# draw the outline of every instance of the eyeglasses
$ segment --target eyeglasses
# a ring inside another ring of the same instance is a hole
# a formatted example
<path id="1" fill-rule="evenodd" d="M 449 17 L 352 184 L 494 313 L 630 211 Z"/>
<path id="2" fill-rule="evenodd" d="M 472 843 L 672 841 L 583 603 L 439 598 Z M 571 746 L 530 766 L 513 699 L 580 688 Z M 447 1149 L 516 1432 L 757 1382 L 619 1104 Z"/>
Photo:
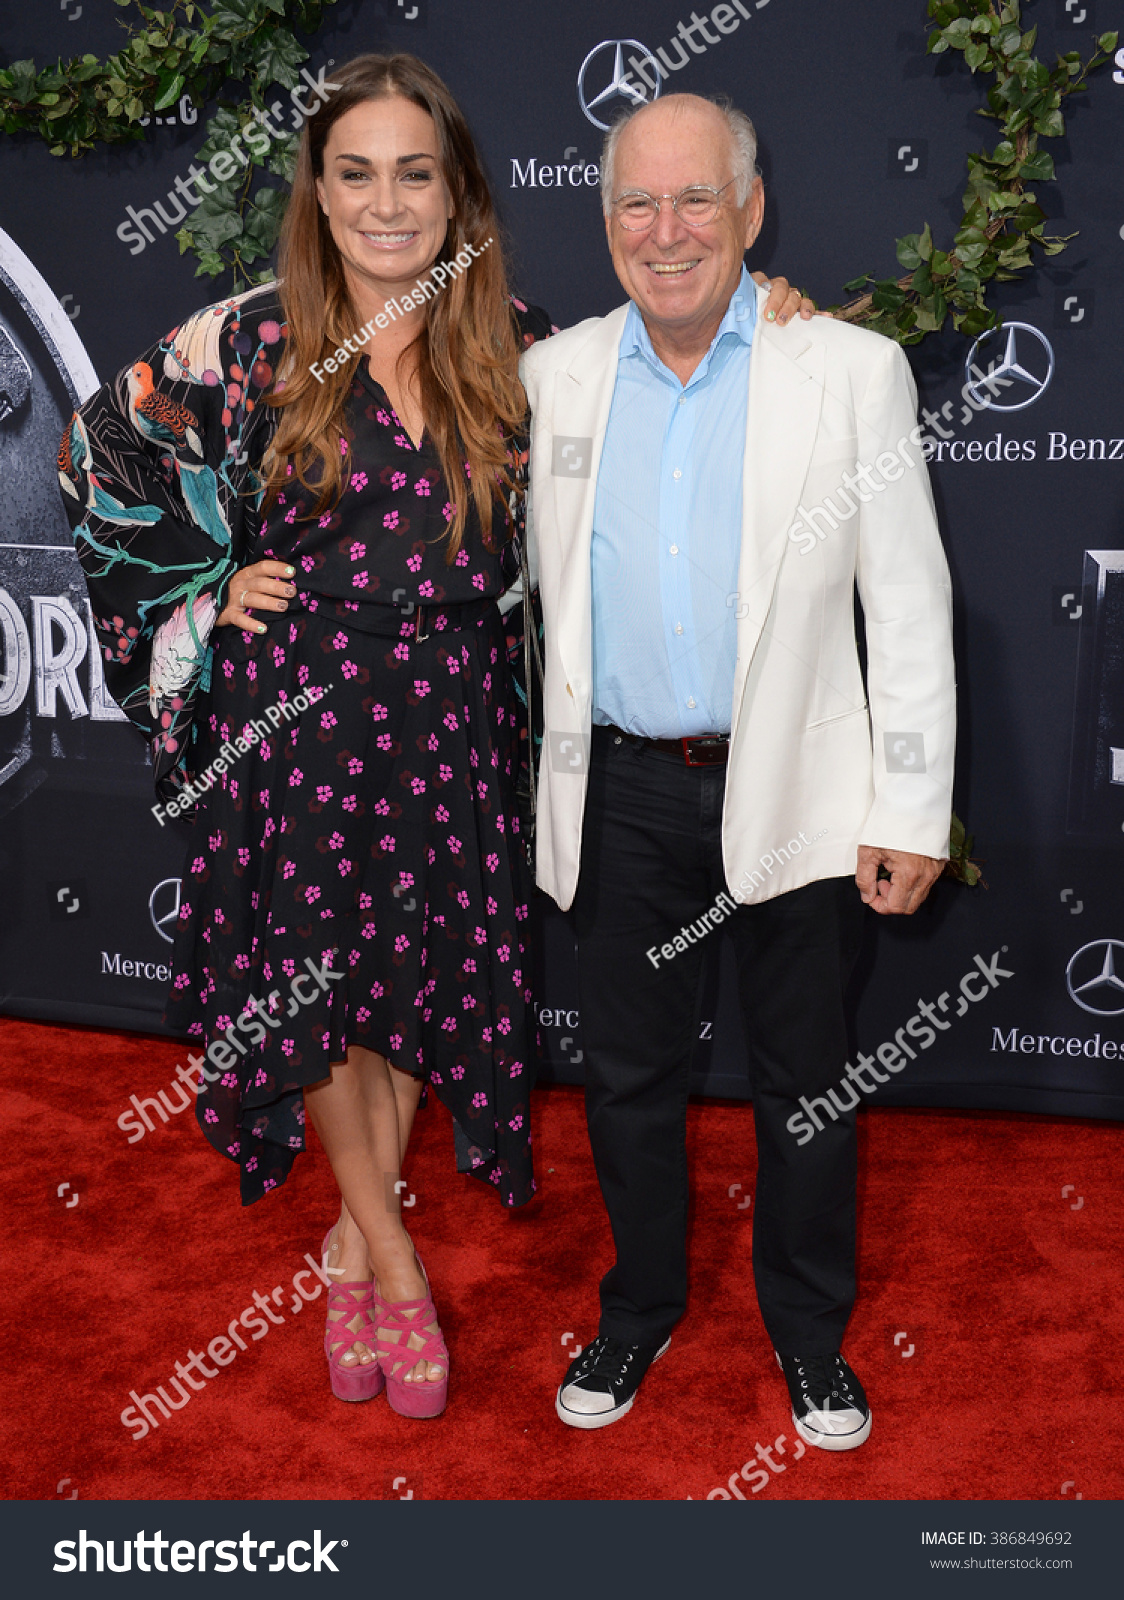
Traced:
<path id="1" fill-rule="evenodd" d="M 656 197 L 642 191 L 628 191 L 614 201 L 613 209 L 622 227 L 629 231 L 643 232 L 652 227 L 659 217 L 662 201 L 668 199 L 680 220 L 692 227 L 704 227 L 715 219 L 720 208 L 721 194 L 736 180 L 730 180 L 719 189 L 706 185 L 693 185 L 681 191 L 676 195 L 666 194 Z"/>

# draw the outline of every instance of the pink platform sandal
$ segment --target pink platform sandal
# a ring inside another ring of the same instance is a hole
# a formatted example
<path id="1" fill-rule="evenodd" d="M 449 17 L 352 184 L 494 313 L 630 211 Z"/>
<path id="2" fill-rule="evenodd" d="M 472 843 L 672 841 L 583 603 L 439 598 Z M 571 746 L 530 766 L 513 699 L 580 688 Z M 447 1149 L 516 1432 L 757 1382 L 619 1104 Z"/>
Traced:
<path id="1" fill-rule="evenodd" d="M 355 1342 L 362 1341 L 377 1354 L 377 1318 L 382 1314 L 383 1304 L 375 1292 L 372 1281 L 333 1283 L 328 1288 L 328 1313 L 341 1312 L 337 1320 L 327 1319 L 323 1347 L 329 1364 L 330 1385 L 333 1395 L 343 1401 L 358 1402 L 373 1399 L 383 1391 L 385 1380 L 379 1359 L 367 1364 L 342 1365 L 342 1360 Z M 333 1229 L 330 1228 L 323 1241 L 321 1255 L 323 1270 L 328 1273 L 327 1261 Z M 347 1325 L 361 1318 L 359 1331 L 354 1331 Z"/>
<path id="2" fill-rule="evenodd" d="M 427 1328 L 437 1324 L 437 1316 L 425 1269 L 419 1259 L 418 1264 L 427 1285 L 425 1298 L 395 1302 L 381 1300 L 376 1310 L 379 1366 L 385 1377 L 389 1405 L 400 1415 L 415 1418 L 437 1417 L 446 1407 L 450 1357 L 439 1325 L 432 1334 Z M 442 1366 L 444 1375 L 438 1380 L 406 1382 L 404 1375 L 422 1361 Z M 424 1341 L 421 1349 L 409 1348 L 411 1334 Z M 384 1339 L 384 1331 L 398 1334 L 396 1339 Z"/>

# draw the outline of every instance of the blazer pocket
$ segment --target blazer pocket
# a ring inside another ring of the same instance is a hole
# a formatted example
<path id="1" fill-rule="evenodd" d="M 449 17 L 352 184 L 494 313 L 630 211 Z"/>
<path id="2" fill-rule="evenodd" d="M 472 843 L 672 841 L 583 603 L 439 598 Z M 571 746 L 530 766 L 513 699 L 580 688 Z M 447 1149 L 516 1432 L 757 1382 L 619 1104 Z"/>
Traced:
<path id="1" fill-rule="evenodd" d="M 862 706 L 837 713 L 806 723 L 806 731 L 810 731 L 835 724 L 853 717 L 863 716 L 864 718 L 868 716 L 868 708 L 865 702 Z"/>

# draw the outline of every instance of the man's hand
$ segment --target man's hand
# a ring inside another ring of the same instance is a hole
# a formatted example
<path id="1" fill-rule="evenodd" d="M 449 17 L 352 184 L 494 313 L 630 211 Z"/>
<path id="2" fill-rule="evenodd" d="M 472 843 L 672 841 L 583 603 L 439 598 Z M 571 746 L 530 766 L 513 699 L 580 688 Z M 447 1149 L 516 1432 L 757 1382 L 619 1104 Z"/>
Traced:
<path id="1" fill-rule="evenodd" d="M 779 276 L 769 279 L 761 271 L 750 274 L 753 280 L 758 285 L 771 288 L 764 313 L 768 321 L 775 321 L 782 327 L 798 313 L 806 321 L 817 313 L 813 300 L 801 295 L 800 291 L 790 286 L 787 279 Z"/>
<path id="2" fill-rule="evenodd" d="M 912 914 L 921 905 L 935 881 L 942 873 L 945 861 L 922 855 L 859 845 L 856 880 L 863 902 L 880 914 Z M 890 874 L 890 879 L 878 879 L 878 868 L 883 865 Z"/>

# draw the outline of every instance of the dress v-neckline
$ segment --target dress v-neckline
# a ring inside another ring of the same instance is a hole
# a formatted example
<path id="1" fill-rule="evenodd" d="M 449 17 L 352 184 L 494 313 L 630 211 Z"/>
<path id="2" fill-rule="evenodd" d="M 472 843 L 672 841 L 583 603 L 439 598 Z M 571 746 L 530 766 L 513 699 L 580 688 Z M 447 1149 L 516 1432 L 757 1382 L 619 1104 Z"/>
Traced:
<path id="1" fill-rule="evenodd" d="M 383 398 L 391 414 L 401 427 L 415 453 L 421 453 L 422 447 L 426 439 L 428 431 L 423 421 L 422 433 L 416 442 L 405 421 L 399 416 L 384 386 L 372 375 L 368 358 L 365 356 L 360 366 L 360 377 Z"/>

